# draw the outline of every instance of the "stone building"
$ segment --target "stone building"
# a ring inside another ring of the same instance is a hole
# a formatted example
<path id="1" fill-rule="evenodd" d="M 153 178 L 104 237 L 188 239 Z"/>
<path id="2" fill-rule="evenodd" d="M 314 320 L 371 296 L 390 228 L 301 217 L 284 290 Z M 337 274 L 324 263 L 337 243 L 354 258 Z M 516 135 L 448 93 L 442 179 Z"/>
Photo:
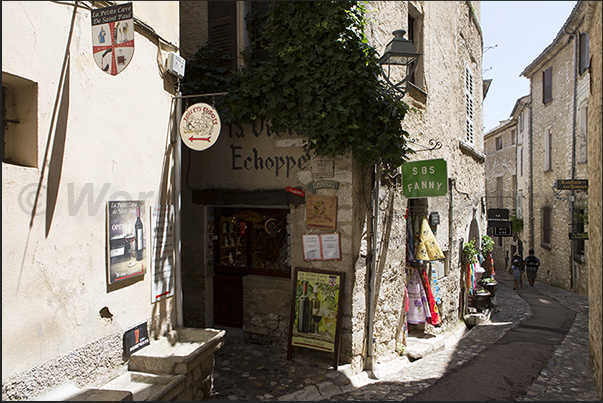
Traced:
<path id="1" fill-rule="evenodd" d="M 486 201 L 487 209 L 506 209 L 511 217 L 518 214 L 516 207 L 517 183 L 516 155 L 517 151 L 517 121 L 511 118 L 504 121 L 484 135 L 484 150 L 486 157 L 485 165 Z M 495 241 L 495 246 L 492 253 L 495 265 L 498 270 L 503 270 L 508 267 L 511 257 L 516 251 L 516 243 L 513 242 L 513 238 L 509 236 L 503 231 L 493 227 L 489 230 L 489 234 Z M 505 236 L 495 236 L 500 230 Z"/>
<path id="2" fill-rule="evenodd" d="M 601 2 L 589 2 L 593 8 L 592 17 L 587 20 L 586 29 L 589 34 L 589 48 L 593 50 L 589 63 L 590 77 L 590 94 L 588 102 L 588 170 L 589 189 L 588 208 L 590 213 L 589 218 L 589 251 L 588 260 L 589 282 L 588 292 L 589 302 L 589 344 L 591 365 L 594 371 L 594 378 L 597 384 L 599 395 L 602 396 L 602 384 L 603 380 L 602 367 L 603 346 L 602 337 L 602 323 L 603 315 L 601 306 L 603 302 L 601 265 L 603 261 L 602 252 L 602 232 L 603 224 L 601 220 L 602 214 L 602 181 L 603 129 L 602 120 L 603 116 L 602 103 L 603 96 L 602 89 L 603 76 L 602 53 L 602 31 L 603 23 L 602 19 L 603 11 Z"/>
<path id="3" fill-rule="evenodd" d="M 592 18 L 594 3 L 580 1 L 576 6 L 554 40 L 521 74 L 530 80 L 532 120 L 532 139 L 531 148 L 533 212 L 530 222 L 530 230 L 534 235 L 530 243 L 542 263 L 538 275 L 540 280 L 584 295 L 588 294 L 588 258 L 589 242 L 583 239 L 570 239 L 570 235 L 588 233 L 587 209 L 589 192 L 585 188 L 568 190 L 557 184 L 563 181 L 588 179 L 588 110 L 590 79 L 589 65 L 590 55 L 588 43 L 587 21 Z"/>
<path id="4" fill-rule="evenodd" d="M 268 121 L 249 126 L 223 128 L 219 141 L 204 152 L 183 152 L 183 246 L 183 313 L 185 326 L 232 326 L 242 328 L 247 336 L 259 342 L 271 343 L 282 352 L 287 347 L 292 304 L 292 280 L 296 268 L 331 271 L 345 274 L 345 291 L 342 301 L 340 362 L 348 364 L 357 372 L 371 366 L 372 361 L 385 362 L 401 354 L 404 334 L 404 292 L 408 280 L 416 268 L 408 265 L 407 240 L 413 239 L 423 218 L 427 219 L 445 258 L 421 266 L 439 285 L 439 311 L 443 320 L 439 327 L 426 324 L 414 330 L 437 334 L 461 323 L 467 308 L 466 270 L 460 253 L 465 242 L 475 238 L 479 248 L 480 236 L 486 233 L 484 180 L 484 170 L 482 102 L 485 91 L 481 75 L 483 41 L 481 32 L 479 2 L 446 2 L 385 1 L 368 3 L 367 39 L 381 53 L 397 28 L 408 31 L 421 57 L 411 85 L 403 100 L 417 110 L 406 115 L 403 123 L 413 140 L 409 145 L 417 151 L 409 162 L 445 160 L 447 171 L 442 185 L 448 187 L 445 195 L 430 197 L 406 197 L 401 173 L 396 177 L 374 181 L 371 168 L 360 169 L 350 156 L 341 155 L 331 159 L 305 155 L 302 150 L 303 134 L 273 133 Z M 244 19 L 249 2 L 181 2 L 181 40 L 184 58 L 192 57 L 198 47 L 211 40 L 218 17 L 228 28 L 220 38 L 230 37 L 230 49 L 243 49 L 245 41 Z M 258 240 L 271 232 L 263 228 L 269 221 L 278 223 L 281 237 L 280 251 L 286 250 L 286 263 L 272 269 L 266 257 L 257 261 L 237 246 L 249 223 L 259 226 Z M 303 236 L 337 232 L 340 240 L 341 259 L 328 261 L 305 259 Z M 306 222 L 311 196 L 336 199 L 336 224 L 329 230 L 309 228 Z M 305 191 L 305 197 L 286 191 L 286 187 Z M 238 251 L 252 263 L 237 262 Z M 377 194 L 379 210 L 372 208 Z"/>
<path id="5" fill-rule="evenodd" d="M 156 302 L 151 297 L 153 269 L 140 263 L 150 262 L 151 247 L 149 210 L 152 205 L 171 203 L 173 157 L 169 137 L 176 78 L 165 71 L 165 61 L 169 52 L 178 52 L 179 32 L 178 2 L 134 2 L 129 16 L 124 14 L 113 32 L 108 32 L 109 23 L 92 24 L 92 12 L 111 6 L 114 2 L 54 2 L 4 1 L 2 5 L 2 87 L 3 92 L 2 231 L 2 400 L 29 400 L 63 384 L 79 387 L 101 385 L 126 370 L 123 342 L 123 333 L 141 324 L 149 326 L 149 335 L 153 337 L 176 325 L 176 303 L 173 297 Z M 140 201 L 143 235 L 141 260 L 134 259 L 135 276 L 125 275 L 121 281 L 111 281 L 109 261 L 127 264 L 134 247 L 126 247 L 123 233 L 109 240 L 108 201 Z M 121 45 L 113 49 L 110 37 Z"/>

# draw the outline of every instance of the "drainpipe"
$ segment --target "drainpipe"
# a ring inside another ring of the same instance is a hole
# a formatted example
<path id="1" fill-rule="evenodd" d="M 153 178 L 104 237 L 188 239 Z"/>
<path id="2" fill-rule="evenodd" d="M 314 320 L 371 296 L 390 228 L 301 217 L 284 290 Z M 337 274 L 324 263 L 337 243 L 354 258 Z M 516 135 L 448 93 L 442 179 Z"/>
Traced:
<path id="1" fill-rule="evenodd" d="M 576 126 L 577 104 L 577 89 L 578 51 L 579 51 L 578 44 L 578 39 L 576 34 L 578 28 L 571 33 L 566 30 L 565 25 L 562 31 L 566 34 L 571 36 L 574 42 L 574 46 L 575 50 L 574 55 L 574 75 L 573 98 L 573 108 L 572 131 L 572 144 L 571 167 L 571 180 L 574 180 L 575 176 L 575 164 L 576 142 Z M 570 289 L 574 290 L 574 283 L 575 263 L 573 258 L 575 251 L 575 242 L 570 240 L 570 255 L 569 259 L 570 275 Z M 575 221 L 574 216 L 574 211 L 575 191 L 571 189 L 570 208 L 570 217 L 571 227 L 570 232 L 574 230 Z"/>
<path id="2" fill-rule="evenodd" d="M 534 208 L 533 197 L 533 135 L 532 126 L 533 128 L 532 117 L 532 106 L 528 104 L 524 104 L 519 101 L 519 104 L 529 109 L 529 118 L 530 122 L 529 127 L 529 161 L 530 167 L 529 186 L 530 190 L 529 211 L 530 236 L 529 245 L 530 249 L 534 250 L 534 215 L 533 210 Z"/>
<path id="3" fill-rule="evenodd" d="M 176 280 L 175 285 L 177 320 L 177 327 L 183 327 L 183 308 L 181 250 L 181 142 L 179 132 L 179 124 L 182 113 L 182 95 L 179 88 L 176 93 L 176 99 L 174 128 L 175 138 L 171 139 L 175 142 L 174 151 L 174 209 L 175 219 L 174 230 L 175 252 L 175 258 Z"/>
<path id="4" fill-rule="evenodd" d="M 367 359 L 365 365 L 365 369 L 373 371 L 374 367 L 374 351 L 373 353 L 374 343 L 373 328 L 374 322 L 375 300 L 376 268 L 378 235 L 379 207 L 380 173 L 380 165 L 379 163 L 374 166 L 373 195 L 373 210 L 371 227 L 372 231 L 368 279 L 369 284 L 368 295 L 367 330 L 366 346 L 367 350 Z"/>

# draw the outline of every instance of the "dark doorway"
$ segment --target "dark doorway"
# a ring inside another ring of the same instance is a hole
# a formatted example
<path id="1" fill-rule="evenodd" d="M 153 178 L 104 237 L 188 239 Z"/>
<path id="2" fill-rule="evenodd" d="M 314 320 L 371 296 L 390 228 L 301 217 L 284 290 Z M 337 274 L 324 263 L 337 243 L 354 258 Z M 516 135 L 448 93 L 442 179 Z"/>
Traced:
<path id="1" fill-rule="evenodd" d="M 289 210 L 284 208 L 253 208 L 231 207 L 214 207 L 214 234 L 216 235 L 214 243 L 215 270 L 214 281 L 214 324 L 219 325 L 237 327 L 243 327 L 243 277 L 250 274 L 290 278 L 291 272 L 288 260 L 289 255 L 288 246 L 288 216 Z"/>

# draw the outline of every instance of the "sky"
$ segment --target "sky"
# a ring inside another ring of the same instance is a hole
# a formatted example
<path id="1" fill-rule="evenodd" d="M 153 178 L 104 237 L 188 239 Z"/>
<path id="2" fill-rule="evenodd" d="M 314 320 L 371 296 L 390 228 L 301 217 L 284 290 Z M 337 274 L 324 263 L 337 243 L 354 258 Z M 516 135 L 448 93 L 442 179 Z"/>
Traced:
<path id="1" fill-rule="evenodd" d="M 484 38 L 483 71 L 483 79 L 493 79 L 484 102 L 484 134 L 499 125 L 501 121 L 508 119 L 517 100 L 523 96 L 529 95 L 530 88 L 528 79 L 520 75 L 526 67 L 540 55 L 544 49 L 552 43 L 570 15 L 577 1 L 481 1 L 481 26 Z"/>

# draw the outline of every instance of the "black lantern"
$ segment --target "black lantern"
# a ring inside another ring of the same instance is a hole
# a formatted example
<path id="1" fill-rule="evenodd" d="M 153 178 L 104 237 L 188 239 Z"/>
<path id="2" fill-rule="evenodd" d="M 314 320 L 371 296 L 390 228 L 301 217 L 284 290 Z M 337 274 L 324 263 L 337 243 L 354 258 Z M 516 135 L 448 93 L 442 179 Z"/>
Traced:
<path id="1" fill-rule="evenodd" d="M 412 42 L 404 38 L 406 30 L 393 30 L 394 39 L 386 46 L 383 56 L 378 61 L 383 76 L 392 89 L 398 92 L 403 96 L 406 92 L 408 88 L 408 81 L 415 69 L 417 64 L 416 62 L 420 55 L 416 50 Z M 401 81 L 394 83 L 390 80 L 391 68 L 393 66 L 402 67 L 401 73 L 403 77 Z"/>

